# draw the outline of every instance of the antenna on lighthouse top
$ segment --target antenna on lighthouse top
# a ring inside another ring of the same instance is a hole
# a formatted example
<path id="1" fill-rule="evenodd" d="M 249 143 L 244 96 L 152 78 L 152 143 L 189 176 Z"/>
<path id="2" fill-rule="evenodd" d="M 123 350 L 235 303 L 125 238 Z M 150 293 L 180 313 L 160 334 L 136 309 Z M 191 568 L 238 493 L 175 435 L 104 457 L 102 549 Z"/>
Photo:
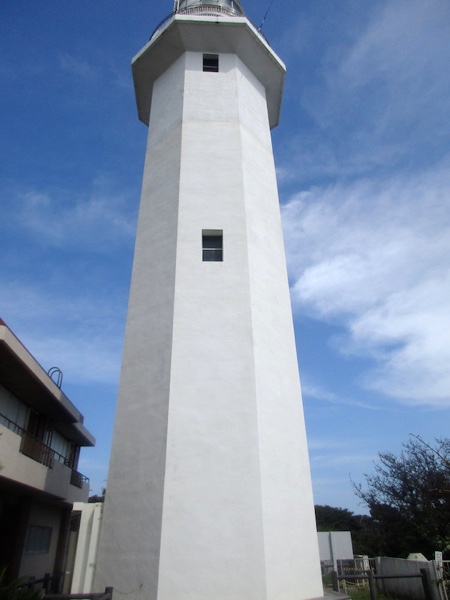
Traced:
<path id="1" fill-rule="evenodd" d="M 273 3 L 273 0 L 270 0 L 270 2 L 267 10 L 262 21 L 260 26 L 257 28 L 258 32 L 261 32 L 263 26 L 267 17 L 271 7 Z"/>

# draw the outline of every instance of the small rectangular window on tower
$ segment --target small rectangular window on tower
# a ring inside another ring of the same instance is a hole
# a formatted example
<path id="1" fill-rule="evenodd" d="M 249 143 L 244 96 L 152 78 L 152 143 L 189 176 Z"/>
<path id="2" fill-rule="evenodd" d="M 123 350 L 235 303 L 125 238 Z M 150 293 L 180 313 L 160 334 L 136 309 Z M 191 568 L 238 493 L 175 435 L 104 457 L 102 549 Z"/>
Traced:
<path id="1" fill-rule="evenodd" d="M 203 71 L 206 72 L 218 72 L 219 70 L 219 55 L 215 54 L 203 54 Z"/>
<path id="2" fill-rule="evenodd" d="M 202 249 L 203 261 L 215 261 L 219 262 L 223 261 L 223 231 L 218 231 L 204 230 L 202 233 Z"/>

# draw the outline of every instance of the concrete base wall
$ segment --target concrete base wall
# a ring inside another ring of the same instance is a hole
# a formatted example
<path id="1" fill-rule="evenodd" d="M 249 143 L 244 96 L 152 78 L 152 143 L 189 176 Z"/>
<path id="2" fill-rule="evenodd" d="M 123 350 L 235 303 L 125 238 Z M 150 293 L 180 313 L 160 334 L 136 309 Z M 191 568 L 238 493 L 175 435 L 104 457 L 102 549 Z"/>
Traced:
<path id="1" fill-rule="evenodd" d="M 445 587 L 439 580 L 434 561 L 423 561 L 384 557 L 376 558 L 376 569 L 377 575 L 414 575 L 419 574 L 421 569 L 426 569 L 430 586 L 430 591 L 432 600 L 446 600 Z M 425 594 L 421 578 L 408 578 L 380 579 L 378 586 L 384 593 L 391 594 L 399 598 L 404 598 L 408 600 L 425 600 Z"/>
<path id="2" fill-rule="evenodd" d="M 103 503 L 75 503 L 73 510 L 81 512 L 81 516 L 80 525 L 76 547 L 76 553 L 73 570 L 72 582 L 70 592 L 71 594 L 89 592 L 92 588 L 97 559 L 99 535 L 102 519 Z"/>

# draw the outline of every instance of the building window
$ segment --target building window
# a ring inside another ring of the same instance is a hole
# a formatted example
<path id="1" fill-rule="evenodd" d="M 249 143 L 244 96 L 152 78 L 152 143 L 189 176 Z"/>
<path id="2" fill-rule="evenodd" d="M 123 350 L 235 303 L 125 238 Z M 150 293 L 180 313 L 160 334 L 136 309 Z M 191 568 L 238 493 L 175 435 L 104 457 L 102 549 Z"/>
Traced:
<path id="1" fill-rule="evenodd" d="M 206 72 L 218 72 L 219 70 L 219 56 L 215 54 L 203 54 L 203 71 Z"/>
<path id="2" fill-rule="evenodd" d="M 223 231 L 202 231 L 202 241 L 203 261 L 223 261 Z"/>
<path id="3" fill-rule="evenodd" d="M 30 525 L 27 530 L 24 551 L 25 554 L 45 554 L 49 552 L 50 548 L 52 529 L 51 527 L 32 525 Z"/>

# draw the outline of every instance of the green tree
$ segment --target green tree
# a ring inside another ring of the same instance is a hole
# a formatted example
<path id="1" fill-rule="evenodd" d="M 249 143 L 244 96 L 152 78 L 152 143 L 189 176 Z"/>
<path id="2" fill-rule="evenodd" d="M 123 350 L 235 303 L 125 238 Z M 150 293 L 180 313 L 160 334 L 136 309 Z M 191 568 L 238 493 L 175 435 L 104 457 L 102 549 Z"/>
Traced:
<path id="1" fill-rule="evenodd" d="M 16 579 L 8 584 L 5 583 L 6 567 L 0 568 L 0 600 L 39 600 L 43 597 L 42 590 L 36 590 L 22 585 L 25 583 L 23 579 Z"/>
<path id="2" fill-rule="evenodd" d="M 316 505 L 315 508 L 317 531 L 351 531 L 356 528 L 357 522 L 354 514 L 350 510 L 326 505 Z"/>
<path id="3" fill-rule="evenodd" d="M 435 550 L 450 551 L 450 439 L 437 440 L 433 447 L 414 434 L 403 446 L 402 451 L 398 457 L 389 452 L 379 453 L 379 461 L 375 465 L 375 474 L 365 475 L 366 486 L 354 484 L 355 492 L 368 508 L 372 519 L 372 528 L 376 553 L 393 556 L 406 556 L 411 552 L 421 552 L 430 559 Z"/>
<path id="4" fill-rule="evenodd" d="M 102 488 L 101 493 L 102 491 L 101 495 L 93 495 L 88 498 L 88 503 L 103 503 L 105 500 L 106 488 Z"/>

